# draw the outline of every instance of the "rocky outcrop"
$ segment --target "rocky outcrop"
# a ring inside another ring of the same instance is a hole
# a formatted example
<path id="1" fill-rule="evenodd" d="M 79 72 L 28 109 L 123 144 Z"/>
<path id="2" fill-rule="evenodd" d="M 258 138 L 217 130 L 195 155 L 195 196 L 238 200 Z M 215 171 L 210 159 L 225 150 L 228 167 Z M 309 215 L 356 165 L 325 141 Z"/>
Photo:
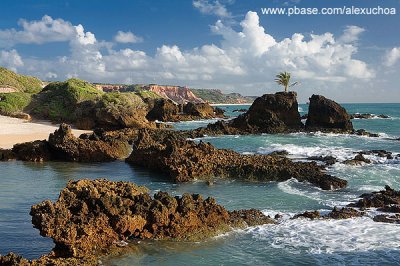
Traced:
<path id="1" fill-rule="evenodd" d="M 368 208 L 384 208 L 389 209 L 390 206 L 396 205 L 400 206 L 400 191 L 397 191 L 388 186 L 385 186 L 385 190 L 380 191 L 378 192 L 366 193 L 360 196 L 361 199 L 355 203 L 350 204 L 349 206 L 354 207 L 363 208 L 361 209 Z"/>
<path id="2" fill-rule="evenodd" d="M 297 94 L 294 92 L 284 93 L 286 92 L 279 92 L 274 94 L 266 94 L 256 99 L 247 112 L 241 115 L 232 121 L 231 126 L 246 132 L 255 133 L 278 133 L 302 130 L 304 126 L 301 122 L 300 115 L 298 111 Z"/>
<path id="3" fill-rule="evenodd" d="M 116 140 L 102 141 L 104 140 L 93 140 L 76 138 L 72 133 L 70 125 L 61 124 L 58 130 L 51 134 L 50 134 L 48 143 L 54 158 L 60 160 L 85 162 L 110 161 L 127 157 L 129 153 L 130 148 L 127 142 Z"/>
<path id="4" fill-rule="evenodd" d="M 15 153 L 18 160 L 37 162 L 49 161 L 54 159 L 54 157 L 49 144 L 46 140 L 38 140 L 36 141 L 23 143 L 19 144 L 15 144 L 11 150 Z"/>
<path id="5" fill-rule="evenodd" d="M 170 121 L 174 121 L 176 116 L 179 112 L 179 108 L 178 107 L 173 101 L 166 99 L 158 99 L 153 102 L 151 110 L 148 113 L 146 117 L 149 120 Z"/>
<path id="6" fill-rule="evenodd" d="M 313 95 L 310 99 L 308 115 L 306 123 L 306 130 L 311 131 L 335 132 L 346 133 L 353 133 L 353 126 L 350 120 L 350 116 L 342 106 L 335 102 L 320 95 Z"/>
<path id="7" fill-rule="evenodd" d="M 371 160 L 370 160 L 366 158 L 361 154 L 357 154 L 353 159 L 347 160 L 343 162 L 344 164 L 353 165 L 362 165 L 363 163 L 367 163 L 367 164 L 371 163 Z"/>
<path id="8" fill-rule="evenodd" d="M 278 156 L 262 155 L 243 155 L 231 150 L 218 149 L 208 143 L 201 142 L 197 144 L 192 141 L 184 140 L 178 136 L 174 135 L 159 136 L 155 137 L 146 130 L 142 130 L 133 146 L 133 151 L 126 161 L 135 165 L 142 166 L 161 171 L 170 176 L 174 181 L 183 182 L 198 179 L 207 179 L 215 177 L 231 178 L 248 180 L 265 181 L 283 181 L 294 178 L 302 182 L 309 182 L 325 190 L 344 188 L 347 184 L 347 181 L 329 175 L 323 172 L 323 168 L 314 162 L 305 163 L 301 162 L 294 162 L 287 158 Z"/>
<path id="9" fill-rule="evenodd" d="M 274 220 L 255 210 L 245 210 L 229 212 L 212 198 L 205 199 L 199 194 L 185 194 L 181 197 L 174 197 L 164 192 L 158 192 L 152 198 L 148 193 L 148 189 L 128 182 L 114 182 L 103 179 L 89 180 L 70 181 L 60 194 L 58 200 L 54 203 L 48 200 L 31 207 L 32 222 L 35 228 L 39 229 L 42 236 L 51 237 L 55 244 L 53 251 L 56 257 L 83 257 L 94 254 L 99 254 L 108 249 L 129 238 L 152 239 L 199 240 L 230 230 L 231 227 L 274 223 Z"/>
<path id="10" fill-rule="evenodd" d="M 11 152 L 13 151 L 9 149 L 1 149 L 0 147 L 0 161 L 8 161 L 16 159 L 16 157 L 15 153 Z"/>
<path id="11" fill-rule="evenodd" d="M 362 113 L 364 114 L 356 113 L 350 115 L 351 119 L 368 119 L 379 118 L 386 119 L 391 118 L 388 116 L 383 114 L 377 115 L 372 114 L 368 113 Z"/>
<path id="12" fill-rule="evenodd" d="M 159 95 L 164 98 L 172 100 L 177 103 L 188 102 L 201 103 L 205 102 L 202 99 L 194 95 L 192 91 L 189 88 L 180 86 L 171 86 L 161 85 L 151 84 L 149 85 L 143 86 L 142 89 L 148 90 L 153 92 Z"/>
<path id="13" fill-rule="evenodd" d="M 214 109 L 209 104 L 205 103 L 196 103 L 188 102 L 183 108 L 183 112 L 188 115 L 196 117 L 205 118 L 211 118 L 215 117 Z"/>

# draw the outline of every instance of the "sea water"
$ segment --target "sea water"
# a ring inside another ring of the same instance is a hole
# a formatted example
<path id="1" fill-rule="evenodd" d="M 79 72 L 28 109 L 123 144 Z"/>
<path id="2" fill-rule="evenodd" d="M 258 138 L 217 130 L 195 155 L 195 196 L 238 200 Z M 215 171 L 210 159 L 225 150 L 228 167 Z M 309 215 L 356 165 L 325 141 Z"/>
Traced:
<path id="1" fill-rule="evenodd" d="M 153 193 L 160 190 L 176 195 L 181 195 L 186 192 L 215 197 L 217 201 L 228 209 L 256 208 L 272 216 L 278 213 L 284 215 L 277 225 L 267 225 L 238 230 L 200 242 L 188 243 L 168 241 L 140 241 L 138 251 L 123 256 L 104 259 L 103 265 L 375 265 L 398 265 L 400 261 L 400 225 L 373 222 L 370 216 L 352 219 L 327 221 L 299 219 L 294 220 L 288 219 L 296 213 L 311 210 L 326 212 L 336 206 L 343 206 L 356 200 L 362 193 L 380 190 L 386 185 L 400 190 L 400 159 L 389 160 L 372 155 L 367 157 L 373 161 L 371 165 L 353 166 L 337 163 L 326 170 L 331 174 L 349 181 L 348 188 L 336 191 L 324 191 L 309 184 L 299 182 L 293 179 L 279 183 L 254 183 L 237 180 L 217 180 L 212 187 L 201 181 L 179 184 L 171 183 L 166 176 L 124 163 L 120 161 L 107 163 L 78 163 L 56 162 L 41 163 L 17 162 L 0 162 L 0 253 L 16 252 L 28 258 L 35 258 L 50 251 L 53 246 L 51 239 L 41 237 L 37 229 L 31 227 L 30 206 L 47 199 L 56 200 L 59 192 L 70 179 L 91 178 L 104 178 L 134 182 L 149 187 Z M 400 137 L 400 104 L 344 104 L 349 113 L 368 113 L 389 115 L 390 119 L 354 119 L 353 124 L 356 129 L 363 128 L 370 132 L 379 133 L 378 138 L 347 135 L 318 133 L 308 134 L 303 133 L 270 135 L 205 137 L 204 140 L 220 148 L 227 148 L 248 154 L 266 154 L 278 150 L 286 150 L 294 160 L 304 160 L 307 156 L 332 155 L 340 161 L 353 158 L 355 152 L 363 150 L 382 149 L 400 154 L 400 142 L 392 139 Z M 206 125 L 208 121 L 174 123 L 176 129 L 188 129 Z M 249 108 L 248 106 L 222 106 L 231 117 L 241 113 L 231 111 L 235 109 Z M 299 110 L 303 115 L 307 112 L 307 105 L 300 105 Z"/>

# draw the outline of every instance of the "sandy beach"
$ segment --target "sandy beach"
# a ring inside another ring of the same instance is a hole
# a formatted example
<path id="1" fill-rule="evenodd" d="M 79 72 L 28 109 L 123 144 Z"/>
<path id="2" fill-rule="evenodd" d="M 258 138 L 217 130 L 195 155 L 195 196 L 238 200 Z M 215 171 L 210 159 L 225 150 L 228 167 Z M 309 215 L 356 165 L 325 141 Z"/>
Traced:
<path id="1" fill-rule="evenodd" d="M 17 143 L 30 142 L 28 141 L 41 140 L 48 139 L 49 134 L 54 132 L 58 128 L 58 124 L 53 124 L 49 122 L 39 122 L 35 121 L 31 122 L 21 119 L 4 116 L 0 116 L 0 148 L 4 148 L 7 149 L 12 148 L 13 145 Z M 73 129 L 73 135 L 78 136 L 81 134 L 91 132 L 86 130 L 79 130 Z"/>

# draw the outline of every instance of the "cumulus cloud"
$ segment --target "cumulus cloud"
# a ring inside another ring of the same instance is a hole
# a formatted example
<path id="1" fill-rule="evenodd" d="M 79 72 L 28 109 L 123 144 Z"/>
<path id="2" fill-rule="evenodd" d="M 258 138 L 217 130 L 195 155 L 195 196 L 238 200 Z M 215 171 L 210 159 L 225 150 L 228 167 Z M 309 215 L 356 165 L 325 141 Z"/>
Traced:
<path id="1" fill-rule="evenodd" d="M 27 21 L 23 19 L 19 20 L 18 24 L 23 29 L 19 30 L 13 29 L 0 30 L 0 47 L 11 47 L 18 43 L 29 44 L 42 44 L 48 42 L 58 42 L 67 41 L 71 39 L 75 34 L 75 27 L 69 22 L 65 21 L 62 19 L 54 19 L 47 15 L 44 15 L 41 20 L 35 21 Z"/>
<path id="2" fill-rule="evenodd" d="M 17 71 L 17 68 L 20 67 L 24 66 L 24 62 L 23 62 L 21 57 L 15 49 L 11 50 L 8 50 L 10 51 L 4 50 L 0 51 L 0 65 L 10 69 L 14 71 Z"/>
<path id="3" fill-rule="evenodd" d="M 384 65 L 389 67 L 395 65 L 400 59 L 400 47 L 395 47 L 388 51 L 387 51 L 384 57 Z"/>
<path id="4" fill-rule="evenodd" d="M 115 34 L 114 39 L 116 42 L 123 43 L 138 43 L 143 42 L 143 38 L 138 36 L 129 31 L 128 32 L 118 31 L 116 35 Z"/>
<path id="5" fill-rule="evenodd" d="M 219 17 L 230 17 L 231 13 L 226 9 L 226 7 L 217 0 L 212 1 L 208 0 L 195 0 L 192 2 L 194 7 L 198 9 L 201 13 L 209 15 L 215 15 Z"/>
<path id="6" fill-rule="evenodd" d="M 156 49 L 155 55 L 150 56 L 143 51 L 131 49 L 116 50 L 105 42 L 98 41 L 94 33 L 87 32 L 82 25 L 72 26 L 73 34 L 68 38 L 70 53 L 53 60 L 42 60 L 34 58 L 24 58 L 25 65 L 21 59 L 7 64 L 38 77 L 64 79 L 70 77 L 79 77 L 94 82 L 120 82 L 178 84 L 199 87 L 225 89 L 250 94 L 259 94 L 265 92 L 265 87 L 270 87 L 272 91 L 277 89 L 272 78 L 280 71 L 287 71 L 292 72 L 295 78 L 310 86 L 326 87 L 347 81 L 368 81 L 376 75 L 374 71 L 366 62 L 353 58 L 358 49 L 357 39 L 363 29 L 356 26 L 348 26 L 341 36 L 336 37 L 330 33 L 304 35 L 300 33 L 295 33 L 286 38 L 277 41 L 260 23 L 257 13 L 253 12 L 248 12 L 240 25 L 240 30 L 235 29 L 219 20 L 210 28 L 213 33 L 222 36 L 221 44 L 207 44 L 187 50 L 182 50 L 178 45 L 163 45 Z M 397 57 L 389 62 L 395 62 L 398 58 L 399 50 L 395 50 L 390 58 Z M 62 21 L 49 18 L 48 21 Z M 2 57 L 13 58 L 8 55 Z M 10 58 L 6 62 L 12 62 Z"/>

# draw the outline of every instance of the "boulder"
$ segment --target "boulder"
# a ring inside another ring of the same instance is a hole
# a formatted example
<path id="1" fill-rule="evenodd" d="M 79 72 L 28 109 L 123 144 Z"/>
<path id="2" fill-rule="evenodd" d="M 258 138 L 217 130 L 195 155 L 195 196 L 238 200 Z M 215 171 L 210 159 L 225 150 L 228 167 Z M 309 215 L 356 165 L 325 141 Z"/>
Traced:
<path id="1" fill-rule="evenodd" d="M 121 245 L 122 241 L 132 238 L 149 239 L 200 240 L 229 230 L 233 227 L 271 223 L 276 222 L 272 219 L 255 210 L 245 210 L 229 212 L 212 198 L 204 199 L 201 195 L 195 194 L 191 195 L 186 193 L 181 196 L 172 196 L 164 192 L 158 192 L 152 198 L 148 193 L 148 189 L 129 182 L 113 182 L 105 179 L 69 181 L 66 187 L 61 192 L 56 203 L 48 200 L 31 207 L 32 222 L 35 228 L 39 229 L 42 236 L 53 238 L 55 245 L 53 252 L 56 257 L 79 258 L 99 254 L 113 247 Z"/>
<path id="2" fill-rule="evenodd" d="M 251 133 L 278 133 L 303 130 L 304 126 L 301 121 L 300 115 L 298 111 L 297 94 L 294 92 L 278 92 L 274 94 L 266 94 L 256 99 L 247 112 L 234 119 L 231 124 L 231 126 Z"/>
<path id="3" fill-rule="evenodd" d="M 8 161 L 16 159 L 16 154 L 10 149 L 1 149 L 0 147 L 0 161 Z"/>
<path id="4" fill-rule="evenodd" d="M 53 160 L 54 158 L 49 143 L 45 140 L 35 140 L 37 141 L 23 143 L 14 145 L 12 150 L 16 155 L 17 159 L 25 161 L 40 162 Z"/>
<path id="5" fill-rule="evenodd" d="M 231 150 L 221 149 L 217 149 L 209 143 L 202 142 L 198 143 L 184 139 L 175 133 L 167 134 L 163 136 L 155 136 L 148 130 L 141 130 L 133 146 L 133 153 L 125 160 L 132 164 L 146 167 L 166 173 L 173 180 L 179 182 L 184 182 L 196 179 L 203 179 L 207 180 L 213 177 L 219 177 L 240 179 L 258 181 L 283 181 L 294 178 L 302 182 L 306 181 L 326 190 L 343 188 L 347 185 L 347 181 L 329 175 L 323 172 L 323 167 L 319 166 L 314 162 L 294 162 L 287 158 L 279 156 L 263 155 L 244 155 Z"/>
<path id="6" fill-rule="evenodd" d="M 179 112 L 179 108 L 172 100 L 166 99 L 158 99 L 153 102 L 151 110 L 148 113 L 146 117 L 147 119 L 152 121 L 156 120 L 163 121 L 173 121 L 175 117 L 178 113 Z"/>
<path id="7" fill-rule="evenodd" d="M 366 193 L 360 196 L 361 199 L 355 203 L 353 203 L 349 204 L 350 207 L 367 208 L 385 208 L 386 210 L 390 210 L 389 206 L 394 205 L 400 205 L 400 191 L 397 191 L 388 186 L 385 186 L 385 190 L 380 191 L 378 192 Z"/>
<path id="8" fill-rule="evenodd" d="M 306 130 L 311 131 L 335 132 L 344 133 L 352 133 L 354 129 L 351 121 L 350 120 L 350 116 L 344 108 L 334 101 L 326 98 L 320 95 L 313 95 L 310 99 L 308 116 L 306 123 Z"/>
<path id="9" fill-rule="evenodd" d="M 215 117 L 214 108 L 207 103 L 198 103 L 188 102 L 183 108 L 183 113 L 190 116 L 197 117 L 204 119 L 213 118 Z"/>

